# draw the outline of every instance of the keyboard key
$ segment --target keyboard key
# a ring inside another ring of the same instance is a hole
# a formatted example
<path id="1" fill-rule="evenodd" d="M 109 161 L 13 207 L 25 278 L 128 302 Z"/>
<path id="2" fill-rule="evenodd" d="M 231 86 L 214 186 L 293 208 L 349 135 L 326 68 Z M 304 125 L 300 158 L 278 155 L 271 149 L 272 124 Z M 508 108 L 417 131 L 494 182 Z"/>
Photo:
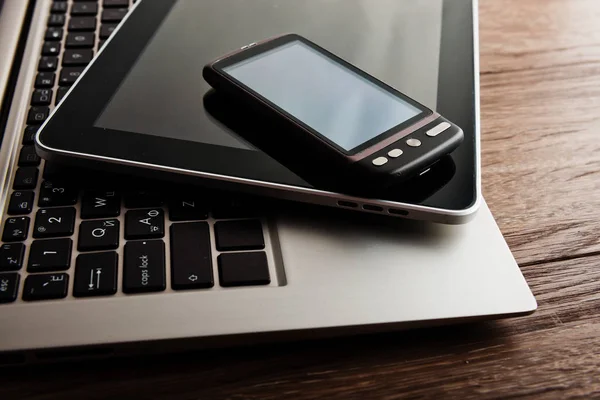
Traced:
<path id="1" fill-rule="evenodd" d="M 72 17 L 69 22 L 68 27 L 69 31 L 96 31 L 96 17 Z"/>
<path id="2" fill-rule="evenodd" d="M 51 14 L 48 20 L 48 21 L 47 25 L 53 27 L 61 27 L 65 24 L 66 18 L 64 14 Z"/>
<path id="3" fill-rule="evenodd" d="M 11 195 L 8 208 L 7 209 L 7 214 L 12 215 L 18 215 L 29 214 L 33 207 L 34 195 L 34 191 L 14 191 Z"/>
<path id="4" fill-rule="evenodd" d="M 106 42 L 107 41 L 103 39 L 99 41 L 99 47 L 97 48 L 101 49 L 104 45 Z"/>
<path id="5" fill-rule="evenodd" d="M 6 273 L 4 274 L 0 274 L 0 303 L 9 303 L 15 301 L 17 297 L 20 279 L 19 273 Z"/>
<path id="6" fill-rule="evenodd" d="M 33 189 L 37 186 L 38 169 L 35 167 L 23 167 L 17 169 L 13 183 L 13 189 Z"/>
<path id="7" fill-rule="evenodd" d="M 124 249 L 124 262 L 123 291 L 126 293 L 132 293 L 162 291 L 166 289 L 165 264 L 165 246 L 163 240 L 150 240 L 148 241 L 135 241 L 126 243 Z"/>
<path id="8" fill-rule="evenodd" d="M 64 67 L 61 71 L 59 79 L 59 86 L 71 86 L 79 77 L 83 71 L 85 67 Z"/>
<path id="9" fill-rule="evenodd" d="M 79 251 L 105 250 L 115 249 L 119 247 L 120 225 L 119 221 L 115 219 L 109 220 L 84 221 L 80 225 L 79 231 L 78 248 Z"/>
<path id="10" fill-rule="evenodd" d="M 109 190 L 110 191 L 85 191 L 82 198 L 81 211 L 81 218 L 85 219 L 94 218 L 116 217 L 116 216 L 120 215 L 121 203 L 121 197 L 117 192 Z"/>
<path id="11" fill-rule="evenodd" d="M 41 207 L 49 207 L 73 205 L 76 204 L 78 196 L 78 190 L 72 186 L 72 182 L 67 184 L 48 180 L 46 180 L 41 184 L 40 195 L 38 205 Z"/>
<path id="12" fill-rule="evenodd" d="M 51 103 L 53 92 L 51 89 L 36 89 L 33 93 L 31 101 L 31 105 L 37 106 L 46 105 L 50 105 Z"/>
<path id="13" fill-rule="evenodd" d="M 177 198 L 169 202 L 169 217 L 171 221 L 201 220 L 209 218 L 206 204 L 197 198 Z"/>
<path id="14" fill-rule="evenodd" d="M 41 71 L 55 71 L 57 67 L 58 59 L 57 57 L 47 56 L 42 56 L 38 65 L 38 70 Z"/>
<path id="15" fill-rule="evenodd" d="M 47 41 L 58 41 L 62 40 L 63 34 L 63 30 L 62 28 L 54 27 L 49 27 L 46 31 L 44 38 Z"/>
<path id="16" fill-rule="evenodd" d="M 259 208 L 248 199 L 225 196 L 219 198 L 214 201 L 214 206 L 212 212 L 214 218 L 219 219 L 246 218 L 251 217 L 255 217 L 260 214 Z"/>
<path id="17" fill-rule="evenodd" d="M 42 238 L 64 236 L 71 236 L 74 230 L 75 216 L 75 208 L 52 208 L 48 209 L 38 210 L 36 216 L 33 234 L 33 238 Z"/>
<path id="18" fill-rule="evenodd" d="M 120 7 L 126 7 L 129 5 L 129 1 L 127 0 L 104 0 L 103 3 L 103 8 Z"/>
<path id="19" fill-rule="evenodd" d="M 55 101 L 55 105 L 59 104 L 60 102 L 64 97 L 67 93 L 69 89 L 69 87 L 59 87 L 57 91 L 57 95 Z"/>
<path id="20" fill-rule="evenodd" d="M 68 33 L 66 41 L 66 48 L 89 48 L 93 47 L 95 40 L 95 34 L 92 32 L 78 32 L 76 33 Z"/>
<path id="21" fill-rule="evenodd" d="M 47 56 L 58 56 L 60 52 L 60 43 L 58 42 L 45 42 L 42 49 L 42 55 Z"/>
<path id="22" fill-rule="evenodd" d="M 183 289 L 206 288 L 214 286 L 209 228 L 207 222 L 194 222 L 192 223 L 186 223 L 174 224 L 170 226 L 171 249 L 171 284 L 173 289 L 178 290 Z"/>
<path id="23" fill-rule="evenodd" d="M 33 145 L 22 146 L 19 156 L 18 163 L 19 166 L 38 166 L 40 163 L 40 158 L 37 154 Z"/>
<path id="24" fill-rule="evenodd" d="M 126 208 L 138 208 L 155 207 L 159 207 L 163 205 L 163 200 L 160 194 L 152 191 L 142 190 L 138 190 L 134 191 L 126 192 L 124 202 Z"/>
<path id="25" fill-rule="evenodd" d="M 73 294 L 76 297 L 99 296 L 116 294 L 117 288 L 118 256 L 116 252 L 104 252 L 106 253 L 83 254 L 79 255 L 76 260 L 76 267 Z"/>
<path id="26" fill-rule="evenodd" d="M 51 13 L 56 14 L 62 14 L 66 13 L 68 6 L 67 2 L 65 1 L 54 1 L 51 7 Z"/>
<path id="27" fill-rule="evenodd" d="M 2 239 L 3 242 L 9 242 L 22 241 L 26 239 L 30 222 L 30 217 L 11 217 L 13 218 L 8 218 L 5 222 L 3 234 Z"/>
<path id="28" fill-rule="evenodd" d="M 265 245 L 263 235 L 261 222 L 258 220 L 242 220 L 238 221 L 224 221 L 216 222 L 214 225 L 217 249 L 221 251 L 236 250 L 263 249 Z"/>
<path id="29" fill-rule="evenodd" d="M 161 238 L 164 236 L 164 217 L 162 209 L 157 208 L 153 209 L 131 210 L 126 213 L 125 218 L 125 238 L 129 240 L 132 239 L 138 239 Z"/>
<path id="30" fill-rule="evenodd" d="M 55 73 L 51 72 L 39 72 L 36 77 L 35 84 L 35 88 L 52 88 L 54 85 L 55 77 Z"/>
<path id="31" fill-rule="evenodd" d="M 39 126 L 27 126 L 24 132 L 22 143 L 23 145 L 32 144 L 33 144 L 35 139 L 35 135 L 37 132 L 39 128 Z"/>
<path id="32" fill-rule="evenodd" d="M 45 121 L 48 116 L 50 111 L 49 107 L 35 106 L 30 108 L 27 120 L 27 124 L 32 125 L 40 125 Z"/>
<path id="33" fill-rule="evenodd" d="M 72 240 L 68 238 L 62 239 L 36 240 L 32 242 L 30 250 L 27 270 L 30 272 L 44 272 L 63 271 L 68 269 L 70 265 L 72 246 Z"/>
<path id="34" fill-rule="evenodd" d="M 62 63 L 65 66 L 75 66 L 86 65 L 92 60 L 93 56 L 93 50 L 89 49 L 67 49 L 64 53 Z"/>
<path id="35" fill-rule="evenodd" d="M 226 253 L 218 256 L 219 272 L 220 285 L 225 287 L 238 286 L 261 285 L 266 285 L 270 283 L 270 277 L 266 255 L 264 252 L 249 252 L 247 253 Z"/>
<path id="36" fill-rule="evenodd" d="M 3 244 L 0 248 L 0 271 L 16 271 L 21 269 L 23 265 L 25 250 L 26 246 L 22 243 L 11 243 L 7 244 Z"/>
<path id="37" fill-rule="evenodd" d="M 113 9 L 104 9 L 102 13 L 101 20 L 103 23 L 106 22 L 118 22 L 122 20 L 125 16 L 127 13 L 127 8 L 115 8 Z"/>
<path id="38" fill-rule="evenodd" d="M 98 4 L 94 2 L 77 2 L 72 5 L 71 10 L 71 15 L 75 16 L 78 15 L 96 15 L 98 11 Z"/>
<path id="39" fill-rule="evenodd" d="M 118 25 L 118 24 L 103 23 L 101 26 L 100 31 L 100 38 L 102 39 L 106 39 L 110 37 L 110 36 L 114 31 Z"/>
<path id="40" fill-rule="evenodd" d="M 57 273 L 55 274 L 50 274 L 30 275 L 26 278 L 23 291 L 23 300 L 29 301 L 55 299 L 60 299 L 66 297 L 67 295 L 69 276 L 65 273 Z"/>

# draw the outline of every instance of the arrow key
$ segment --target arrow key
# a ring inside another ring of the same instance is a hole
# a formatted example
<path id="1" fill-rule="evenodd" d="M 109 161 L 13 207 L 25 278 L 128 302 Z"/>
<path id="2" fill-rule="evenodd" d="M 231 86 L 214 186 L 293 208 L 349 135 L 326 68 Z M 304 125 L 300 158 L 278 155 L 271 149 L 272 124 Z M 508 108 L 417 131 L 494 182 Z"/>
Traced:
<path id="1" fill-rule="evenodd" d="M 76 297 L 98 296 L 115 294 L 117 290 L 117 280 L 118 256 L 116 252 L 103 252 L 105 253 L 82 254 L 77 257 L 73 295 Z"/>
<path id="2" fill-rule="evenodd" d="M 120 225 L 118 220 L 114 219 L 106 220 L 85 221 L 80 224 L 78 246 L 79 251 L 103 250 L 116 249 L 119 245 L 119 241 Z"/>

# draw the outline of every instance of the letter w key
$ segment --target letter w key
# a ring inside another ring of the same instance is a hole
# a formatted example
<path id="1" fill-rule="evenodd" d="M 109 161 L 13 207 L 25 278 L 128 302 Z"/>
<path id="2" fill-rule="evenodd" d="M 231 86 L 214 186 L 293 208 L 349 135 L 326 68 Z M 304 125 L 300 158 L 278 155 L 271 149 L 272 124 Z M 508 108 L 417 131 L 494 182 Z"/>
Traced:
<path id="1" fill-rule="evenodd" d="M 120 214 L 121 204 L 121 195 L 113 190 L 101 191 L 91 190 L 84 192 L 82 200 L 81 218 L 85 219 L 96 218 L 115 217 Z"/>

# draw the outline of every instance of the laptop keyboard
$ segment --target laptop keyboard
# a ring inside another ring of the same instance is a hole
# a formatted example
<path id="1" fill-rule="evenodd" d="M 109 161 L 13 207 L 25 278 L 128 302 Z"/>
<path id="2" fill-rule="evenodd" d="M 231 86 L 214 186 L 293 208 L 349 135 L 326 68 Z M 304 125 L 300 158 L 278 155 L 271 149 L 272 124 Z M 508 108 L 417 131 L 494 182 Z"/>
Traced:
<path id="1" fill-rule="evenodd" d="M 89 297 L 124 296 L 130 294 L 187 290 L 219 290 L 231 287 L 279 284 L 267 220 L 262 215 L 259 201 L 200 189 L 167 187 L 165 183 L 149 182 L 78 170 L 45 162 L 36 154 L 33 143 L 38 128 L 47 119 L 52 107 L 58 104 L 123 18 L 135 0 L 76 0 L 52 2 L 24 128 L 11 183 L 12 189 L 5 206 L 0 249 L 0 304 L 62 299 L 66 301 Z"/>

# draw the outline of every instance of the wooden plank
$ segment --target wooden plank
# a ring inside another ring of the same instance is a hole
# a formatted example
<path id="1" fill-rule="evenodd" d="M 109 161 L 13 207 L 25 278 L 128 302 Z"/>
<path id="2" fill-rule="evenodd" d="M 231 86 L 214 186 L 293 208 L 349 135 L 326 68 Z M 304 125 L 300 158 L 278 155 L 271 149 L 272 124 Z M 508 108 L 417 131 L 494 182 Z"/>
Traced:
<path id="1" fill-rule="evenodd" d="M 483 0 L 480 5 L 481 41 L 482 156 L 484 194 L 520 264 L 556 259 L 600 251 L 600 226 L 597 218 L 600 208 L 600 33 L 598 21 L 600 16 L 600 2 L 593 0 Z"/>

